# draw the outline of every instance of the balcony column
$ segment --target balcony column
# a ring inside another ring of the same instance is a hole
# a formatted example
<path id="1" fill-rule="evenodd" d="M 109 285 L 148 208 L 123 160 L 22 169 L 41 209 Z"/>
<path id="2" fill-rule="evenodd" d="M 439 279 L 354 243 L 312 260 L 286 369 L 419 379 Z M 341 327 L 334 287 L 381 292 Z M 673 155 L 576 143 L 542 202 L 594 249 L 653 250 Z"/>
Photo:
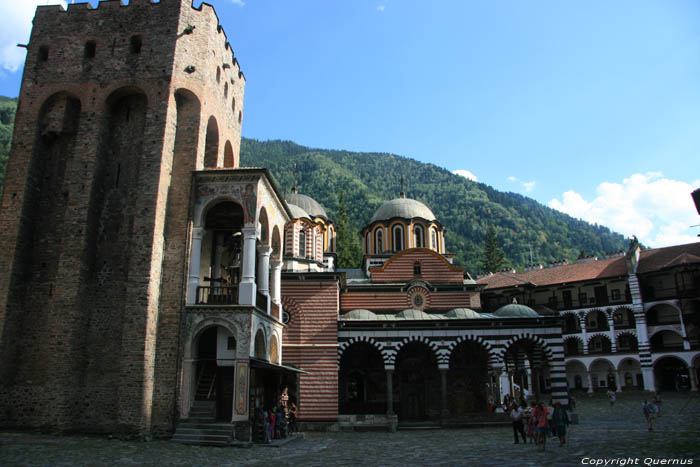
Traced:
<path id="1" fill-rule="evenodd" d="M 282 262 L 279 260 L 271 260 L 270 263 L 271 272 L 270 277 L 270 291 L 271 301 L 277 305 L 281 305 L 281 268 Z"/>
<path id="2" fill-rule="evenodd" d="M 609 336 L 611 343 L 611 352 L 614 352 L 613 353 L 617 351 L 617 346 L 615 332 L 613 314 L 612 312 L 607 318 L 608 323 L 609 327 Z"/>
<path id="3" fill-rule="evenodd" d="M 586 355 L 588 354 L 588 342 L 587 333 L 586 322 L 585 317 L 578 316 L 580 317 L 578 317 L 582 335 L 583 339 L 583 354 Z"/>
<path id="4" fill-rule="evenodd" d="M 594 390 L 593 389 L 592 376 L 590 371 L 586 371 L 588 386 L 587 394 L 593 394 Z"/>
<path id="5" fill-rule="evenodd" d="M 689 372 L 691 387 L 691 391 L 697 391 L 698 389 L 697 373 L 697 369 L 691 366 L 690 368 L 689 366 Z"/>
<path id="6" fill-rule="evenodd" d="M 270 300 L 269 286 L 270 272 L 270 256 L 272 249 L 270 246 L 262 245 L 257 247 L 258 258 L 257 281 L 258 285 L 257 290 L 267 297 L 266 311 L 269 316 L 270 313 L 270 308 L 269 304 Z"/>
<path id="7" fill-rule="evenodd" d="M 530 364 L 527 360 L 525 363 L 525 369 L 527 380 L 528 390 L 531 396 L 534 395 L 533 378 L 532 369 Z"/>
<path id="8" fill-rule="evenodd" d="M 679 315 L 681 330 L 683 341 L 683 349 L 686 350 L 690 350 L 690 343 L 687 334 L 682 314 L 682 310 L 679 310 Z"/>
<path id="9" fill-rule="evenodd" d="M 257 232 L 255 226 L 245 226 L 242 230 L 244 241 L 243 246 L 242 279 L 239 288 L 239 304 L 244 305 L 255 305 L 256 301 L 256 295 L 257 287 L 255 279 L 256 236 Z"/>
<path id="10" fill-rule="evenodd" d="M 203 227 L 193 227 L 192 232 L 190 254 L 189 274 L 188 279 L 188 286 L 186 302 L 189 305 L 195 304 L 197 299 L 197 287 L 199 286 L 200 276 L 200 263 L 201 257 L 202 241 L 205 231 Z"/>

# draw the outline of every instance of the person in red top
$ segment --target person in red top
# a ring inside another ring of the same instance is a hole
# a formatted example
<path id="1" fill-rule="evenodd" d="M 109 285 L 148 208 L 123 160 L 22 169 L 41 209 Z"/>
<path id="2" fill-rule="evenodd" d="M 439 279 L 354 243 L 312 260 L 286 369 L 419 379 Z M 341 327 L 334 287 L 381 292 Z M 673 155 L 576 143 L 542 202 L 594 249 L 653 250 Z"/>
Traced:
<path id="1" fill-rule="evenodd" d="M 537 448 L 539 450 L 545 450 L 546 441 L 548 426 L 548 419 L 549 411 L 543 402 L 539 402 L 533 411 L 533 416 L 536 420 L 536 424 L 535 428 L 536 432 Z"/>

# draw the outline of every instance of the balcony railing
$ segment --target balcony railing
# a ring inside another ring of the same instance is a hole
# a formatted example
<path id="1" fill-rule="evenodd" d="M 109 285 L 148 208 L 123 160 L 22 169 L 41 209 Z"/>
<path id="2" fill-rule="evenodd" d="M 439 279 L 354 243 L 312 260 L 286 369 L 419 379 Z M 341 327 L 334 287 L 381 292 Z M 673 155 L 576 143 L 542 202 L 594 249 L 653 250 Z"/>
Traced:
<path id="1" fill-rule="evenodd" d="M 238 286 L 198 286 L 197 291 L 196 304 L 219 305 L 234 305 L 238 304 Z"/>

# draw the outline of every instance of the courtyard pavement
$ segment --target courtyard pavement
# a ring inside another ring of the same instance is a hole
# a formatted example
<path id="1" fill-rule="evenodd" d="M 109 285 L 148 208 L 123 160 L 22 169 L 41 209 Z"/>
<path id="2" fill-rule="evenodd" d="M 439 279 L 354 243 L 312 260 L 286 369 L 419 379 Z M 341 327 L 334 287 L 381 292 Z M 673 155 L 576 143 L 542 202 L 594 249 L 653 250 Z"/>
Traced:
<path id="1" fill-rule="evenodd" d="M 284 465 L 306 466 L 419 465 L 592 465 L 611 466 L 634 465 L 684 465 L 700 463 L 700 394 L 664 394 L 661 417 L 654 418 L 653 432 L 648 432 L 640 404 L 647 393 L 631 392 L 621 394 L 612 408 L 603 394 L 590 397 L 579 393 L 575 413 L 579 414 L 580 424 L 570 426 L 568 445 L 560 448 L 557 439 L 549 438 L 545 452 L 538 452 L 532 444 L 513 444 L 512 427 L 416 430 L 393 433 L 378 432 L 360 433 L 307 433 L 304 439 L 276 448 L 257 446 L 250 448 L 226 448 L 185 446 L 162 440 L 146 442 L 130 441 L 84 436 L 64 436 L 22 432 L 0 432 L 0 466 L 26 465 L 39 466 L 76 465 L 96 466 L 167 465 L 194 466 L 257 465 L 275 466 Z"/>

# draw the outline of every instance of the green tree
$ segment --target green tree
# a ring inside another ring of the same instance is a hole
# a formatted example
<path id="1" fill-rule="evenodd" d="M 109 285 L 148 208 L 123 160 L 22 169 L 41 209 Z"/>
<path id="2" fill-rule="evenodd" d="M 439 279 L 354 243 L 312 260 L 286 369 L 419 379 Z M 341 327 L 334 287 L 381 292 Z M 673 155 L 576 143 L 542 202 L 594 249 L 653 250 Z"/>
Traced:
<path id="1" fill-rule="evenodd" d="M 499 244 L 494 227 L 490 224 L 488 231 L 483 251 L 482 266 L 483 272 L 495 272 L 500 270 L 505 264 L 505 256 L 499 245 Z"/>
<path id="2" fill-rule="evenodd" d="M 343 191 L 339 190 L 337 194 L 339 207 L 336 224 L 336 249 L 339 268 L 355 268 L 361 266 L 361 262 L 362 250 L 358 235 L 350 225 L 348 218 Z"/>

